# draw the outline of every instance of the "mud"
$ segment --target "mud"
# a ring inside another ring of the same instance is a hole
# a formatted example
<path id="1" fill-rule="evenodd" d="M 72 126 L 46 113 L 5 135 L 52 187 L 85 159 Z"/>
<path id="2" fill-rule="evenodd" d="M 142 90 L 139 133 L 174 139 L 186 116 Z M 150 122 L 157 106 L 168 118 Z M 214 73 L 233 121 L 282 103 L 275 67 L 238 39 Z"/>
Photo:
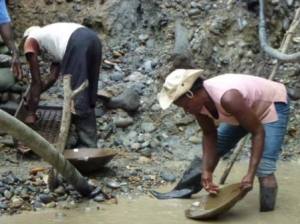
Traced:
<path id="1" fill-rule="evenodd" d="M 0 217 L 0 223 L 11 224 L 22 224 L 29 220 L 33 224 L 39 224 L 43 219 L 43 223 L 48 224 L 64 223 L 65 224 L 79 224 L 84 223 L 95 224 L 100 222 L 110 224 L 121 223 L 142 224 L 164 223 L 168 224 L 191 223 L 197 223 L 197 222 L 186 218 L 183 211 L 188 208 L 201 195 L 205 192 L 201 192 L 199 195 L 195 195 L 193 199 L 189 199 L 157 200 L 148 196 L 143 196 L 135 198 L 120 198 L 117 205 L 113 204 L 99 204 L 92 202 L 82 204 L 80 208 L 69 210 L 58 209 L 44 210 L 16 215 L 11 217 L 7 216 Z M 291 163 L 291 162 L 281 163 L 277 175 L 279 183 L 279 195 L 275 212 L 264 213 L 260 213 L 258 204 L 259 202 L 258 188 L 257 181 L 253 190 L 249 194 L 227 213 L 216 220 L 202 223 L 260 223 L 271 223 L 275 224 L 290 223 L 299 223 L 300 219 L 299 215 L 300 197 L 298 190 L 300 187 L 299 171 L 300 165 L 300 161 Z M 228 183 L 233 183 L 240 180 L 247 168 L 246 163 L 238 163 L 234 169 L 228 180 Z M 216 172 L 218 177 L 221 169 Z M 168 189 L 159 189 L 163 191 Z"/>

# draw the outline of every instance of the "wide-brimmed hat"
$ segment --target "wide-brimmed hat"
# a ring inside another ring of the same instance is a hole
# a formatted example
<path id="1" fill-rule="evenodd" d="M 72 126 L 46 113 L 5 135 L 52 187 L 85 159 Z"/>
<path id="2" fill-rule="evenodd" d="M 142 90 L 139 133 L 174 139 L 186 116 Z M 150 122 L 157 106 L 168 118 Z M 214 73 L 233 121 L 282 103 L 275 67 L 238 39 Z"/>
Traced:
<path id="1" fill-rule="evenodd" d="M 176 100 L 185 93 L 188 92 L 193 85 L 196 80 L 204 73 L 204 70 L 200 69 L 177 69 L 171 73 L 166 77 L 162 90 L 158 93 L 157 97 L 160 105 L 162 109 L 166 109 Z"/>
<path id="2" fill-rule="evenodd" d="M 31 33 L 36 31 L 37 30 L 41 29 L 41 27 L 39 26 L 32 26 L 28 28 L 24 31 L 22 40 L 21 41 L 19 45 L 19 50 L 22 50 L 23 47 L 26 39 Z"/>

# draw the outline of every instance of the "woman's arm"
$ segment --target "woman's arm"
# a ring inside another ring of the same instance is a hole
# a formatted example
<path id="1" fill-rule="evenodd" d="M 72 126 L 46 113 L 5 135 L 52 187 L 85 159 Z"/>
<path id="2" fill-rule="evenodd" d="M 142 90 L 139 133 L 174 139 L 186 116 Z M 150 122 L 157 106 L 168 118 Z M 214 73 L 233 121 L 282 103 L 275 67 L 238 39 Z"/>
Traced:
<path id="1" fill-rule="evenodd" d="M 211 193 L 216 194 L 219 190 L 218 186 L 213 183 L 213 174 L 214 170 L 218 163 L 219 159 L 216 148 L 217 136 L 217 130 L 214 123 L 212 119 L 204 115 L 197 115 L 196 118 L 203 131 L 203 164 L 202 181 L 202 185 L 207 192 Z"/>
<path id="2" fill-rule="evenodd" d="M 262 156 L 263 151 L 265 134 L 263 125 L 251 108 L 247 106 L 243 97 L 241 93 L 237 90 L 228 90 L 221 98 L 221 103 L 224 109 L 233 116 L 235 117 L 241 126 L 252 134 L 252 145 L 250 161 L 247 175 L 243 179 L 241 184 L 242 190 L 248 191 L 252 189 L 254 179 L 256 171 Z"/>

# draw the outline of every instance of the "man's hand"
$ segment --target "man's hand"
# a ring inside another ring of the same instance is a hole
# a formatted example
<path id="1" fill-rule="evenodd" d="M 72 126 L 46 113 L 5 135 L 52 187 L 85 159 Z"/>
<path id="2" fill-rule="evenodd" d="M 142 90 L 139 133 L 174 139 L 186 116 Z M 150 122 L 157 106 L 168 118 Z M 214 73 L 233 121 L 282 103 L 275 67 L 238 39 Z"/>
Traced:
<path id="1" fill-rule="evenodd" d="M 23 73 L 21 67 L 21 62 L 20 64 L 19 56 L 17 52 L 14 52 L 12 56 L 11 67 L 12 71 L 15 76 L 17 80 L 21 80 L 23 76 Z"/>
<path id="2" fill-rule="evenodd" d="M 38 119 L 37 115 L 34 113 L 28 112 L 28 114 L 26 114 L 24 121 L 25 124 L 30 125 L 34 124 Z"/>
<path id="3" fill-rule="evenodd" d="M 254 175 L 253 174 L 249 174 L 249 172 L 242 180 L 240 186 L 241 191 L 245 193 L 245 194 L 250 191 L 252 190 L 253 186 L 254 179 Z"/>
<path id="4" fill-rule="evenodd" d="M 213 180 L 212 176 L 212 173 L 208 172 L 203 172 L 202 177 L 202 185 L 205 190 L 211 194 L 215 195 L 218 194 L 219 190 L 219 187 L 211 181 Z"/>

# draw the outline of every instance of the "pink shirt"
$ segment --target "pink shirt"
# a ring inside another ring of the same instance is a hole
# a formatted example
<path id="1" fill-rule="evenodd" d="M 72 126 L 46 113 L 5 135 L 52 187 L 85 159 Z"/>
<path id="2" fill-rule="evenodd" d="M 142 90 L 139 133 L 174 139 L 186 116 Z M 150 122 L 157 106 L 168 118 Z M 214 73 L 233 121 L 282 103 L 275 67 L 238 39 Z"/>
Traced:
<path id="1" fill-rule="evenodd" d="M 229 90 L 235 89 L 239 91 L 244 98 L 246 103 L 254 112 L 258 117 L 262 123 L 270 123 L 278 120 L 276 112 L 274 102 L 282 102 L 287 103 L 287 92 L 285 87 L 283 84 L 265 79 L 260 77 L 248 75 L 238 74 L 224 74 L 209 79 L 204 81 L 204 87 L 214 102 L 216 106 L 217 110 L 219 114 L 219 118 L 215 119 L 208 111 L 205 107 L 202 108 L 201 113 L 210 117 L 217 122 L 225 122 L 234 125 L 238 125 L 238 122 L 231 114 L 227 113 L 221 105 L 221 99 L 225 92 Z"/>

